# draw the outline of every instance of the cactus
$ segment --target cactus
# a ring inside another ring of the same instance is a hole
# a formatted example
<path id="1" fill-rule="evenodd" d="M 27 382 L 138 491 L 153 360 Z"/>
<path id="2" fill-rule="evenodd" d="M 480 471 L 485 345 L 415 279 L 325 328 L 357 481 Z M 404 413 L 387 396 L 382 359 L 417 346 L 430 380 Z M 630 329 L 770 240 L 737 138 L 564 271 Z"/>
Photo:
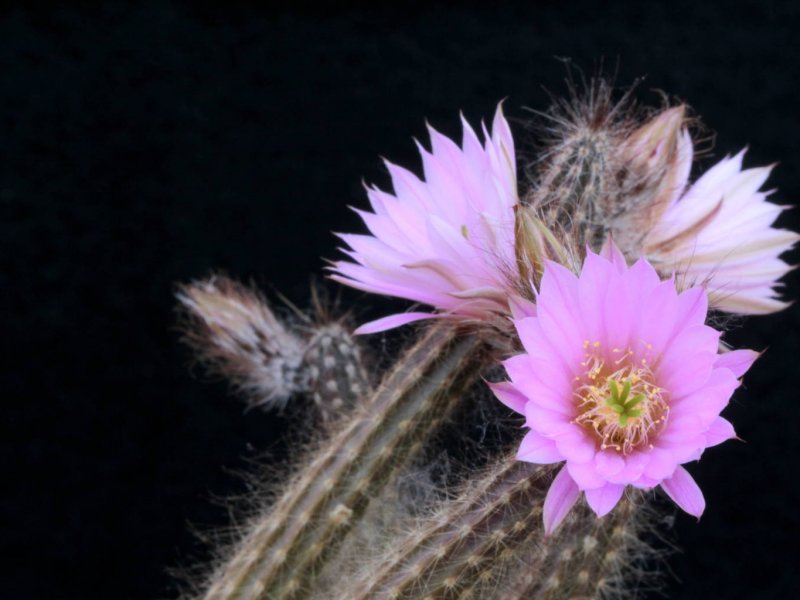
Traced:
<path id="1" fill-rule="evenodd" d="M 459 337 L 452 328 L 434 327 L 398 361 L 397 365 L 360 409 L 340 430 L 311 453 L 311 461 L 272 508 L 244 539 L 208 589 L 205 598 L 300 597 L 306 593 L 316 571 L 361 514 L 370 500 L 391 477 L 392 473 L 406 464 L 423 448 L 425 440 L 458 401 L 460 392 L 477 378 L 476 358 L 481 356 L 481 342 L 474 336 Z"/>
<path id="2" fill-rule="evenodd" d="M 595 248 L 602 239 L 610 207 L 619 207 L 619 175 L 624 167 L 619 152 L 629 127 L 625 109 L 626 98 L 614 103 L 610 87 L 603 79 L 592 83 L 586 93 L 580 95 L 573 90 L 569 99 L 557 99 L 546 114 L 546 128 L 539 157 L 533 165 L 531 176 L 533 183 L 528 194 L 527 203 L 542 215 L 548 226 L 560 226 L 572 235 L 580 247 L 588 243 Z"/>
<path id="3" fill-rule="evenodd" d="M 553 535 L 544 537 L 541 522 L 543 500 L 554 471 L 552 467 L 527 464 L 508 457 L 491 466 L 483 476 L 471 478 L 456 497 L 443 503 L 432 516 L 408 527 L 412 531 L 391 541 L 378 561 L 368 561 L 360 567 L 361 578 L 347 596 L 358 600 L 414 598 L 495 598 L 522 599 L 590 598 L 603 597 L 620 582 L 625 571 L 652 554 L 640 540 L 640 533 L 646 528 L 648 511 L 639 495 L 627 499 L 607 518 L 600 520 L 586 508 L 578 511 Z"/>
<path id="4" fill-rule="evenodd" d="M 701 231 L 719 234 L 713 220 L 724 211 L 723 199 L 701 211 L 681 212 L 692 153 L 685 105 L 650 113 L 632 107 L 627 95 L 615 103 L 609 85 L 600 81 L 550 108 L 544 146 L 530 173 L 531 188 L 518 193 L 513 139 L 500 107 L 483 143 L 466 123 L 462 149 L 431 129 L 432 152 L 422 151 L 428 183 L 387 162 L 397 195 L 367 188 L 374 213 L 359 211 L 373 236 L 342 235 L 351 261 L 332 262 L 333 279 L 353 287 L 429 303 L 435 312 L 398 313 L 359 327 L 359 333 L 372 333 L 427 318 L 439 318 L 395 362 L 374 390 L 369 384 L 358 347 L 342 320 L 301 317 L 291 324 L 278 319 L 259 294 L 219 276 L 183 287 L 178 296 L 188 315 L 187 338 L 210 367 L 228 377 L 256 406 L 281 407 L 294 395 L 312 398 L 322 424 L 272 505 L 253 519 L 239 541 L 207 578 L 203 599 L 330 598 L 394 600 L 404 598 L 603 599 L 634 595 L 655 579 L 660 551 L 650 546 L 657 509 L 643 490 L 659 486 L 686 511 L 699 517 L 705 505 L 701 492 L 681 464 L 734 435 L 731 425 L 711 409 L 695 416 L 689 436 L 668 436 L 670 409 L 685 410 L 655 376 L 650 364 L 652 344 L 636 338 L 637 351 L 625 347 L 628 333 L 655 320 L 621 308 L 658 288 L 673 340 L 692 328 L 691 346 L 716 344 L 720 333 L 705 325 L 705 290 L 683 292 L 658 274 L 676 271 L 675 282 L 687 280 L 681 253 Z M 491 384 L 492 392 L 508 407 L 524 416 L 529 432 L 521 443 L 518 421 L 496 423 L 501 439 L 481 447 L 481 460 L 466 459 L 465 444 L 443 442 L 442 432 L 475 396 L 473 384 L 493 373 L 502 359 L 511 381 Z M 715 398 L 726 401 L 758 353 L 740 350 L 722 355 L 709 351 L 688 376 L 697 390 L 713 375 L 719 383 Z M 757 290 L 734 288 L 741 296 L 719 305 L 766 313 L 783 305 L 774 295 L 777 277 L 788 267 L 781 262 L 767 276 L 756 269 Z M 410 505 L 400 488 L 416 474 L 436 467 L 436 452 L 464 462 L 453 477 Z M 788 248 L 798 237 L 758 223 L 769 249 L 733 249 L 774 268 L 776 250 Z M 735 200 L 771 215 L 777 211 L 731 158 L 723 165 L 736 185 L 750 185 Z M 679 361 L 672 360 L 666 384 L 685 383 Z M 724 237 L 709 234 L 709 243 L 721 257 L 728 251 Z M 665 225 L 658 221 L 670 210 L 674 218 Z M 605 342 L 618 334 L 625 344 Z"/>
<path id="5" fill-rule="evenodd" d="M 364 394 L 370 391 L 369 381 L 361 356 L 362 352 L 346 325 L 346 320 L 332 318 L 321 304 L 317 292 L 313 294 L 315 309 L 312 317 L 298 312 L 299 322 L 285 322 L 279 319 L 259 292 L 222 275 L 216 275 L 180 287 L 177 296 L 182 310 L 184 338 L 210 372 L 217 373 L 229 380 L 250 407 L 259 407 L 263 409 L 283 408 L 292 396 L 303 395 L 311 397 L 322 423 L 329 425 L 341 416 L 349 413 Z"/>

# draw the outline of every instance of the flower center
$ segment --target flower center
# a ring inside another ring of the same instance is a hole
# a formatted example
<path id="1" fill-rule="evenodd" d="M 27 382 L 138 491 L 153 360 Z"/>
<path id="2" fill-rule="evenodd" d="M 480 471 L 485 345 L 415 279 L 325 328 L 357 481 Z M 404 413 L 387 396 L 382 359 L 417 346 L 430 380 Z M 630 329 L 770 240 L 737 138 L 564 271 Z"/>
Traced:
<path id="1" fill-rule="evenodd" d="M 597 437 L 602 449 L 611 448 L 626 455 L 643 447 L 653 447 L 649 440 L 662 429 L 668 418 L 669 407 L 664 398 L 663 390 L 653 383 L 654 379 L 647 356 L 638 360 L 631 349 L 623 350 L 612 348 L 610 358 L 601 350 L 599 342 L 590 343 L 587 339 L 583 344 L 586 359 L 580 364 L 586 369 L 584 375 L 576 377 L 575 396 L 577 400 L 578 415 L 573 421 L 594 433 Z M 648 352 L 652 346 L 646 344 Z"/>

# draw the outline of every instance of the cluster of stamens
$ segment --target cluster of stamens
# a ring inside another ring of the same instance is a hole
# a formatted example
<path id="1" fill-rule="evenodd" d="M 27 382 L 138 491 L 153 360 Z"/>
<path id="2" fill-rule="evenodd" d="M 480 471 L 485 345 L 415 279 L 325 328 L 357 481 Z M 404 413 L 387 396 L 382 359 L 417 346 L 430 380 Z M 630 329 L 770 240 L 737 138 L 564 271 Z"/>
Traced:
<path id="1" fill-rule="evenodd" d="M 613 449 L 626 455 L 638 449 L 653 447 L 649 440 L 662 429 L 668 418 L 669 407 L 663 396 L 663 390 L 655 385 L 649 357 L 650 345 L 645 345 L 644 357 L 638 358 L 631 349 L 623 350 L 614 347 L 609 355 L 601 350 L 600 342 L 585 340 L 583 344 L 585 352 L 581 365 L 585 370 L 583 376 L 576 376 L 575 396 L 577 400 L 578 415 L 573 421 L 596 434 L 602 449 Z"/>

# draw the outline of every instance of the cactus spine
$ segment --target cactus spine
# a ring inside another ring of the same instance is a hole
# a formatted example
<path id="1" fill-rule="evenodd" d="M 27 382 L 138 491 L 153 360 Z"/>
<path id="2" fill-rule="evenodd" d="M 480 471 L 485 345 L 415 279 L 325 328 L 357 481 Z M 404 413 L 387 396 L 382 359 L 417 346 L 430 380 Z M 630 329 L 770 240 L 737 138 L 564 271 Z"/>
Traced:
<path id="1" fill-rule="evenodd" d="M 448 494 L 435 510 L 423 505 L 421 518 L 412 517 L 400 506 L 389 516 L 388 533 L 370 537 L 367 510 L 372 500 L 386 497 L 431 445 L 437 430 L 493 357 L 507 357 L 515 343 L 503 318 L 467 335 L 449 319 L 429 328 L 372 393 L 355 343 L 341 323 L 331 322 L 297 328 L 280 323 L 261 300 L 241 292 L 215 295 L 213 284 L 185 289 L 180 300 L 198 317 L 201 353 L 247 391 L 277 406 L 294 393 L 312 397 L 328 437 L 306 452 L 307 460 L 271 508 L 254 521 L 251 529 L 211 578 L 204 599 L 312 598 L 382 599 L 419 598 L 583 599 L 618 597 L 631 566 L 649 551 L 640 541 L 649 508 L 641 495 L 632 493 L 600 521 L 586 506 L 576 507 L 556 531 L 545 537 L 542 522 L 543 504 L 554 467 L 522 463 L 494 449 L 488 469 L 463 476 L 455 494 Z M 548 115 L 552 136 L 532 174 L 533 186 L 516 210 L 515 257 L 521 281 L 515 282 L 520 296 L 531 302 L 549 259 L 577 272 L 586 245 L 596 248 L 610 233 L 628 256 L 638 255 L 642 229 L 663 207 L 676 185 L 685 107 L 668 110 L 638 129 L 624 111 L 626 100 L 614 104 L 608 85 L 593 81 L 585 98 L 557 103 Z M 319 583 L 335 577 L 336 590 Z M 507 427 L 506 441 L 516 437 L 517 431 Z"/>
<path id="2" fill-rule="evenodd" d="M 204 598 L 302 597 L 307 593 L 316 571 L 395 470 L 408 462 L 422 447 L 426 439 L 458 401 L 459 393 L 477 377 L 476 357 L 480 356 L 481 342 L 474 336 L 458 336 L 453 327 L 433 327 L 405 354 L 363 407 L 333 438 L 318 449 L 312 461 L 290 485 L 274 507 L 244 540 L 209 588 Z"/>
<path id="3" fill-rule="evenodd" d="M 258 291 L 222 275 L 216 275 L 181 287 L 177 295 L 182 307 L 184 338 L 208 369 L 225 377 L 232 383 L 249 406 L 267 409 L 284 407 L 291 396 L 304 395 L 312 397 L 319 419 L 327 426 L 351 410 L 370 390 L 370 384 L 362 362 L 360 348 L 342 321 L 333 319 L 318 305 L 315 317 L 299 313 L 300 322 L 287 322 L 278 318 L 265 299 Z"/>
<path id="4" fill-rule="evenodd" d="M 412 528 L 412 532 L 395 541 L 377 563 L 366 562 L 361 580 L 347 596 L 358 600 L 416 598 L 502 598 L 510 600 L 576 598 L 601 598 L 613 585 L 630 558 L 626 551 L 640 528 L 641 500 L 626 500 L 608 517 L 600 519 L 584 507 L 577 511 L 551 536 L 544 537 L 542 525 L 542 504 L 555 468 L 518 462 L 511 456 L 493 465 L 479 480 L 470 479 L 456 498 L 445 502 L 434 516 Z"/>

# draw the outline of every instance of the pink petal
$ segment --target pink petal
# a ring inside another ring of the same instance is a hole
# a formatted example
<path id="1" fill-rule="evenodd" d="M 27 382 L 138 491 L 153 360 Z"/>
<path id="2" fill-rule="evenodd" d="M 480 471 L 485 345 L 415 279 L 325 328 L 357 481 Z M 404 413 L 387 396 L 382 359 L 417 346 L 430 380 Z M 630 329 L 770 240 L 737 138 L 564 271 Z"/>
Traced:
<path id="1" fill-rule="evenodd" d="M 645 490 L 649 490 L 653 488 L 661 482 L 643 475 L 637 480 L 631 484 L 638 489 Z"/>
<path id="2" fill-rule="evenodd" d="M 583 323 L 586 338 L 593 342 L 606 339 L 605 332 L 605 321 L 603 311 L 605 304 L 605 300 L 609 290 L 609 280 L 614 280 L 620 276 L 611 263 L 590 251 L 586 255 L 578 284 L 578 292 L 580 304 L 579 314 L 583 317 Z"/>
<path id="3" fill-rule="evenodd" d="M 730 439 L 733 439 L 737 437 L 733 427 L 731 423 L 722 417 L 717 417 L 706 432 L 706 447 L 712 447 Z"/>
<path id="4" fill-rule="evenodd" d="M 499 108 L 494 123 L 496 131 L 482 143 L 464 120 L 463 148 L 430 127 L 431 153 L 420 146 L 425 182 L 408 170 L 386 161 L 394 193 L 384 192 L 373 186 L 365 186 L 374 213 L 356 209 L 372 235 L 339 235 L 350 249 L 342 249 L 351 261 L 337 261 L 332 266 L 333 278 L 341 283 L 370 292 L 395 296 L 430 305 L 452 317 L 471 319 L 491 319 L 508 311 L 506 298 L 514 272 L 514 206 L 518 204 L 513 138 Z M 362 333 L 398 326 L 391 319 L 388 323 L 376 322 L 360 329 Z"/>
<path id="5" fill-rule="evenodd" d="M 525 353 L 511 357 L 502 363 L 514 385 L 531 401 L 544 408 L 573 416 L 575 407 L 571 400 L 572 396 L 571 383 L 567 375 L 557 372 L 553 372 L 551 363 L 542 359 L 535 359 Z"/>
<path id="6" fill-rule="evenodd" d="M 573 461 L 579 463 L 585 463 L 593 460 L 597 451 L 597 445 L 594 439 L 593 439 L 580 428 L 576 427 L 571 427 L 561 434 L 553 438 L 560 453 L 566 461 Z"/>
<path id="7" fill-rule="evenodd" d="M 704 384 L 693 392 L 675 398 L 672 402 L 670 420 L 666 431 L 671 435 L 675 430 L 674 421 L 679 421 L 687 416 L 692 415 L 700 418 L 703 427 L 707 428 L 727 405 L 735 389 L 739 386 L 739 382 L 728 369 L 714 369 Z"/>
<path id="8" fill-rule="evenodd" d="M 544 338 L 537 318 L 533 317 L 527 317 L 513 322 L 520 340 L 526 352 L 534 357 L 547 359 L 552 349 Z"/>
<path id="9" fill-rule="evenodd" d="M 536 305 L 532 302 L 519 296 L 513 295 L 508 298 L 508 301 L 512 316 L 515 319 L 521 319 L 527 317 L 536 317 Z"/>
<path id="10" fill-rule="evenodd" d="M 687 513 L 696 517 L 699 519 L 703 512 L 705 507 L 705 501 L 702 493 L 698 485 L 687 471 L 679 465 L 672 477 L 661 482 L 661 487 L 674 502 Z"/>
<path id="11" fill-rule="evenodd" d="M 633 304 L 633 299 L 625 279 L 621 274 L 615 273 L 606 283 L 608 289 L 605 297 L 603 309 L 605 328 L 605 337 L 604 341 L 608 348 L 628 348 L 631 329 L 633 324 L 633 316 L 639 311 Z"/>
<path id="12" fill-rule="evenodd" d="M 686 442 L 695 440 L 699 435 L 704 433 L 707 427 L 702 418 L 696 414 L 689 413 L 677 417 L 671 416 L 668 422 L 667 428 L 658 436 L 658 443 L 667 447 L 675 445 L 680 446 L 685 445 Z"/>
<path id="13" fill-rule="evenodd" d="M 362 325 L 355 330 L 354 334 L 359 335 L 368 334 L 385 331 L 391 329 L 413 322 L 430 318 L 435 318 L 439 316 L 431 313 L 413 312 L 392 315 L 375 320 Z"/>
<path id="14" fill-rule="evenodd" d="M 526 425 L 532 428 L 546 436 L 553 437 L 566 432 L 570 430 L 573 426 L 570 422 L 570 416 L 565 414 L 545 409 L 540 406 L 533 401 L 529 401 L 525 406 Z"/>
<path id="15" fill-rule="evenodd" d="M 614 475 L 609 475 L 607 478 L 609 482 L 621 484 L 630 484 L 639 480 L 650 459 L 648 454 L 641 452 L 636 452 L 626 457 L 624 468 L 618 473 Z"/>
<path id="16" fill-rule="evenodd" d="M 560 312 L 564 318 L 569 318 L 574 315 L 578 308 L 577 296 L 578 292 L 578 278 L 570 271 L 561 265 L 551 261 L 546 261 L 544 274 L 541 283 L 539 296 L 545 298 L 545 304 L 552 303 Z"/>
<path id="17" fill-rule="evenodd" d="M 699 460 L 705 448 L 706 440 L 705 432 L 693 437 L 688 438 L 682 442 L 666 444 L 662 446 L 669 450 L 673 455 L 677 464 L 682 464 L 693 461 Z"/>
<path id="18" fill-rule="evenodd" d="M 567 373 L 570 378 L 575 375 L 575 369 L 579 367 L 580 363 L 581 342 L 573 338 L 549 331 L 549 335 L 543 328 L 543 319 L 538 318 L 527 318 L 514 322 L 515 327 L 526 352 L 534 358 L 547 361 L 550 365 L 550 370 L 554 370 L 558 376 Z M 558 363 L 553 362 L 553 358 L 560 359 Z"/>
<path id="19" fill-rule="evenodd" d="M 578 280 L 574 274 L 562 266 L 552 262 L 547 261 L 539 292 L 537 314 L 542 329 L 553 347 L 557 349 L 568 365 L 579 361 L 582 355 L 582 348 L 581 343 L 584 337 L 579 319 L 574 318 L 579 314 L 578 291 Z"/>
<path id="20" fill-rule="evenodd" d="M 703 325 L 707 316 L 708 306 L 708 302 L 706 290 L 701 287 L 695 287 L 682 292 L 678 297 L 678 315 L 676 319 L 678 326 L 683 328 L 698 325 Z"/>
<path id="21" fill-rule="evenodd" d="M 627 268 L 627 263 L 624 256 L 610 236 L 605 242 L 599 253 L 598 254 L 613 264 L 617 271 L 621 274 L 625 272 Z"/>
<path id="22" fill-rule="evenodd" d="M 574 317 L 569 321 L 565 319 L 559 322 L 554 320 L 544 310 L 540 310 L 537 321 L 540 327 L 541 334 L 562 360 L 564 366 L 572 372 L 582 361 L 584 351 L 582 347 L 583 337 Z"/>
<path id="23" fill-rule="evenodd" d="M 604 450 L 596 454 L 595 459 L 596 468 L 599 475 L 606 478 L 615 476 L 623 470 L 625 466 L 625 459 L 616 452 L 614 451 Z"/>
<path id="24" fill-rule="evenodd" d="M 646 299 L 649 295 L 661 282 L 660 278 L 656 270 L 644 258 L 640 258 L 623 274 L 623 278 L 627 285 L 630 295 L 632 303 L 637 306 L 643 304 Z"/>
<path id="25" fill-rule="evenodd" d="M 638 326 L 632 334 L 633 339 L 639 339 L 644 343 L 652 345 L 654 353 L 660 354 L 670 339 L 673 329 L 673 325 L 677 308 L 677 295 L 673 281 L 664 281 L 657 285 L 646 298 L 642 305 Z"/>
<path id="26" fill-rule="evenodd" d="M 520 414 L 524 414 L 524 408 L 529 399 L 510 382 L 498 382 L 496 383 L 488 383 L 488 386 L 499 400 L 510 409 Z"/>
<path id="27" fill-rule="evenodd" d="M 668 478 L 672 476 L 678 464 L 672 452 L 668 449 L 657 447 L 648 452 L 650 459 L 644 471 L 645 476 L 651 479 L 659 481 Z"/>
<path id="28" fill-rule="evenodd" d="M 747 349 L 740 349 L 727 352 L 719 355 L 715 364 L 717 368 L 721 367 L 731 370 L 736 378 L 740 378 L 747 372 L 754 362 L 760 355 L 760 353 Z"/>
<path id="29" fill-rule="evenodd" d="M 589 505 L 598 517 L 602 517 L 609 513 L 616 505 L 619 501 L 624 491 L 624 485 L 610 483 L 600 488 L 594 489 L 589 489 L 585 491 L 586 499 Z"/>
<path id="30" fill-rule="evenodd" d="M 657 370 L 657 377 L 660 384 L 671 393 L 674 398 L 678 399 L 702 387 L 708 381 L 717 358 L 717 354 L 720 332 L 704 325 L 700 325 L 683 330 L 670 344 L 659 360 Z"/>
<path id="31" fill-rule="evenodd" d="M 543 508 L 543 514 L 545 535 L 549 535 L 553 533 L 567 515 L 578 499 L 580 491 L 568 472 L 566 468 L 562 468 L 556 476 L 551 485 L 546 496 Z"/>
<path id="32" fill-rule="evenodd" d="M 526 434 L 515 457 L 519 460 L 539 464 L 550 464 L 564 460 L 553 441 L 540 435 L 540 434 L 532 430 Z"/>
<path id="33" fill-rule="evenodd" d="M 607 483 L 606 479 L 597 473 L 596 467 L 593 461 L 583 463 L 579 463 L 568 461 L 566 465 L 571 477 L 581 490 L 594 489 L 601 487 Z"/>

